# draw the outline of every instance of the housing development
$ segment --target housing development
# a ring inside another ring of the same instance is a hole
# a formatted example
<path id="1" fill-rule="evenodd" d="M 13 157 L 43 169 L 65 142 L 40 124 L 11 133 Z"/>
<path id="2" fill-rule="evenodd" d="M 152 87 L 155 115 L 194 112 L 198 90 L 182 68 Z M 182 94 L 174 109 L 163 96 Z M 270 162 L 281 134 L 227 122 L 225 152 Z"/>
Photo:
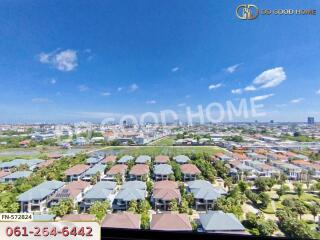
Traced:
<path id="1" fill-rule="evenodd" d="M 95 125 L 77 127 L 72 124 L 10 125 L 0 125 L 1 134 L 0 159 L 0 212 L 13 212 L 32 213 L 35 220 L 48 221 L 96 221 L 106 228 L 142 229 L 172 231 L 188 231 L 246 234 L 265 236 L 285 236 L 299 238 L 319 238 L 320 188 L 320 126 L 313 122 L 306 123 L 234 123 L 206 124 L 193 126 L 172 124 L 167 126 L 148 124 L 141 126 L 132 124 L 99 126 Z"/>

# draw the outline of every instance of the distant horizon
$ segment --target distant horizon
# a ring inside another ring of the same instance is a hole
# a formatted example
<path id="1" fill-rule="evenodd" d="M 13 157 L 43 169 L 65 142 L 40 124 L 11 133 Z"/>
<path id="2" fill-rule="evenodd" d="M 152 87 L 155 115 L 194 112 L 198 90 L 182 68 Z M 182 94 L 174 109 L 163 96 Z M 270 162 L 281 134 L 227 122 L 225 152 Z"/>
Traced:
<path id="1" fill-rule="evenodd" d="M 303 121 L 310 115 L 320 120 L 319 104 L 320 100 L 320 44 L 319 39 L 320 25 L 314 23 L 319 21 L 320 15 L 308 16 L 262 16 L 252 21 L 243 21 L 234 16 L 238 2 L 198 1 L 186 0 L 182 2 L 174 0 L 161 2 L 152 0 L 132 1 L 105 1 L 94 3 L 83 1 L 79 4 L 64 1 L 58 4 L 48 1 L 37 1 L 29 0 L 28 4 L 23 1 L 2 1 L 0 11 L 2 18 L 0 25 L 1 40 L 0 47 L 0 86 L 2 90 L 0 97 L 0 122 L 46 122 L 97 121 L 106 117 L 118 117 L 126 113 L 137 115 L 147 112 L 159 113 L 162 109 L 171 109 L 178 113 L 188 106 L 195 112 L 199 104 L 206 106 L 214 101 L 223 105 L 228 101 L 237 103 L 242 99 L 255 99 L 264 105 L 265 116 L 256 119 L 260 121 L 268 121 L 272 119 L 277 122 Z M 279 1 L 257 3 L 259 8 L 281 8 L 284 4 L 287 8 L 298 9 L 315 9 L 315 2 L 311 0 L 302 1 L 294 0 L 289 2 Z M 255 116 L 251 118 L 234 118 L 235 121 L 255 121 Z"/>

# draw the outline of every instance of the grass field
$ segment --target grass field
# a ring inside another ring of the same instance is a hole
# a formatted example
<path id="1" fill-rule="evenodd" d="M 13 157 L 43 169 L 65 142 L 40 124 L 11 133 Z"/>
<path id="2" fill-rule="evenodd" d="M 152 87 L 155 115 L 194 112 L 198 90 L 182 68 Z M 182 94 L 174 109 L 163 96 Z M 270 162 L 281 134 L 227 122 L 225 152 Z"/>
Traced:
<path id="1" fill-rule="evenodd" d="M 172 156 L 182 154 L 203 153 L 207 153 L 211 155 L 218 152 L 222 152 L 225 151 L 221 148 L 213 146 L 190 146 L 186 147 L 176 146 L 134 146 L 126 147 L 121 146 L 117 147 L 107 147 L 101 150 L 102 151 L 110 152 L 115 151 L 113 152 L 122 154 L 139 155 L 148 155 L 153 156 L 161 154 L 168 155 Z"/>
<path id="2" fill-rule="evenodd" d="M 175 137 L 173 136 L 169 136 L 162 138 L 151 143 L 150 144 L 150 145 L 163 146 L 172 146 L 175 142 Z"/>

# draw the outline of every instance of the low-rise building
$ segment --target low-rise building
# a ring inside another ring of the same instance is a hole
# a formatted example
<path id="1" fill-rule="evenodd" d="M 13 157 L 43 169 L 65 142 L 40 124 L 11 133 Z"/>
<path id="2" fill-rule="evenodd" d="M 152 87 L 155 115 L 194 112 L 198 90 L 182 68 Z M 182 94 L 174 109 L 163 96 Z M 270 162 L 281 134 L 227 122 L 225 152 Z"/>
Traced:
<path id="1" fill-rule="evenodd" d="M 91 167 L 85 164 L 78 164 L 70 168 L 65 171 L 66 181 L 70 182 L 73 181 L 77 181 L 81 179 L 83 175 L 83 174 Z"/>
<path id="2" fill-rule="evenodd" d="M 201 173 L 202 172 L 198 169 L 196 165 L 192 164 L 182 164 L 180 167 L 182 175 L 183 175 L 183 181 L 192 181 L 197 179 L 197 178 Z"/>
<path id="3" fill-rule="evenodd" d="M 167 231 L 192 231 L 192 227 L 189 219 L 187 214 L 169 213 L 160 213 L 158 214 L 153 214 L 152 217 L 150 225 L 150 230 Z"/>
<path id="4" fill-rule="evenodd" d="M 170 203 L 175 200 L 179 203 L 180 203 L 181 199 L 181 195 L 177 183 L 173 181 L 171 181 L 165 180 L 167 181 L 163 181 L 155 182 L 153 192 L 151 199 L 152 204 L 153 203 L 155 210 L 160 209 L 166 211 L 170 208 Z"/>
<path id="5" fill-rule="evenodd" d="M 89 190 L 85 193 L 83 197 L 83 201 L 81 202 L 80 207 L 81 211 L 87 211 L 93 203 L 98 201 L 102 202 L 103 201 L 107 201 L 110 203 L 112 203 L 114 199 L 116 192 L 116 186 L 117 186 L 116 182 L 106 181 L 101 181 L 96 184 Z"/>
<path id="6" fill-rule="evenodd" d="M 222 195 L 227 193 L 222 189 L 215 188 L 210 182 L 203 180 L 196 180 L 187 183 L 187 191 L 191 192 L 193 194 L 194 200 L 195 209 L 198 210 L 206 210 L 206 211 L 213 208 L 215 201 Z"/>
<path id="7" fill-rule="evenodd" d="M 118 164 L 113 166 L 107 171 L 107 172 L 105 176 L 102 179 L 102 181 L 115 181 L 119 180 L 118 177 L 123 181 L 125 180 L 125 177 L 128 167 L 127 165 Z"/>
<path id="8" fill-rule="evenodd" d="M 206 213 L 201 213 L 199 216 L 200 227 L 202 231 L 208 232 L 219 233 L 241 234 L 245 234 L 245 228 L 235 216 L 234 214 L 230 213 L 225 213 L 221 211 L 210 211 Z"/>
<path id="9" fill-rule="evenodd" d="M 172 176 L 173 172 L 173 171 L 171 166 L 167 164 L 159 164 L 154 166 L 154 177 L 155 181 L 159 181 L 168 180 L 171 174 Z"/>
<path id="10" fill-rule="evenodd" d="M 156 165 L 161 164 L 165 164 L 169 163 L 170 159 L 169 156 L 163 155 L 159 155 L 155 157 L 154 164 Z"/>
<path id="11" fill-rule="evenodd" d="M 133 180 L 146 181 L 149 175 L 149 166 L 145 164 L 136 164 L 138 165 L 134 165 L 129 172 L 129 176 L 128 178 L 129 180 Z"/>
<path id="12" fill-rule="evenodd" d="M 101 226 L 103 228 L 111 228 L 130 229 L 140 229 L 140 215 L 129 212 L 119 212 L 121 213 L 117 213 L 107 214 L 103 220 Z"/>
<path id="13" fill-rule="evenodd" d="M 64 182 L 56 181 L 47 181 L 40 184 L 21 194 L 17 197 L 17 200 L 20 206 L 20 211 L 23 212 L 36 212 L 43 213 L 47 211 L 47 205 L 49 200 L 52 195 L 56 193 L 59 189 L 63 187 L 65 183 Z"/>

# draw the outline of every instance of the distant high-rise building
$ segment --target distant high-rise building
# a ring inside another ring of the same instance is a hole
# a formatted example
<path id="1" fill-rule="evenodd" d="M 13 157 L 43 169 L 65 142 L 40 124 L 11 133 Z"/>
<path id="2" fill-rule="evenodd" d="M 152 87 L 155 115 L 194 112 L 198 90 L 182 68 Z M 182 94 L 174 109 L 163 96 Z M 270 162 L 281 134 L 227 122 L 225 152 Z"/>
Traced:
<path id="1" fill-rule="evenodd" d="M 307 123 L 311 125 L 315 124 L 315 118 L 313 117 L 308 117 L 307 122 Z"/>
<path id="2" fill-rule="evenodd" d="M 270 123 L 273 124 L 274 122 L 274 120 L 270 120 Z"/>

